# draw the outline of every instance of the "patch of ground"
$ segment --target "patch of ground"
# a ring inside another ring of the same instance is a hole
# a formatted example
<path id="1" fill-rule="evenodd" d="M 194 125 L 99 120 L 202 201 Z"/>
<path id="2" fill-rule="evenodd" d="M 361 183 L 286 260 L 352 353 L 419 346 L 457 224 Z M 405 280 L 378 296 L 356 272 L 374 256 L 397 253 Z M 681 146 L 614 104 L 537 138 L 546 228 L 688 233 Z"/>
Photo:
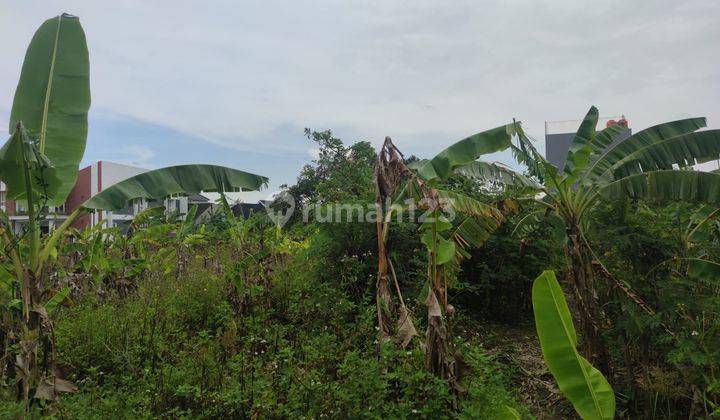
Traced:
<path id="1" fill-rule="evenodd" d="M 486 348 L 497 355 L 498 360 L 507 362 L 514 387 L 521 403 L 527 406 L 533 415 L 539 419 L 568 418 L 577 418 L 572 407 L 561 394 L 553 378 L 544 363 L 534 326 L 530 324 L 517 326 L 501 325 L 487 325 L 483 326 Z"/>

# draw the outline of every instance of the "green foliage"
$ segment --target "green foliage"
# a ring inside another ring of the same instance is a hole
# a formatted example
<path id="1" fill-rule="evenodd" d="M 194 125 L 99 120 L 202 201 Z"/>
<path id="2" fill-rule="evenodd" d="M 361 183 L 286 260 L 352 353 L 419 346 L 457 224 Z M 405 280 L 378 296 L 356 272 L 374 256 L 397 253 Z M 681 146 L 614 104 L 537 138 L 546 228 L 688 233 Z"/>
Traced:
<path id="1" fill-rule="evenodd" d="M 46 156 L 52 164 L 55 177 L 46 180 L 50 205 L 61 205 L 75 184 L 78 166 L 84 154 L 88 127 L 87 118 L 90 102 L 89 69 L 89 56 L 83 29 L 78 18 L 66 13 L 46 21 L 38 28 L 27 50 L 12 107 L 10 122 L 10 134 L 21 122 L 27 128 L 30 138 L 37 141 L 37 150 Z M 15 179 L 7 179 L 4 174 L 0 174 L 8 185 L 9 197 L 26 197 L 23 185 L 14 183 Z"/>
<path id="2" fill-rule="evenodd" d="M 263 277 L 262 263 L 276 264 L 261 255 L 259 266 L 239 268 L 220 276 L 210 276 L 197 258 L 181 280 L 163 271 L 162 265 L 150 268 L 134 293 L 128 297 L 87 295 L 72 308 L 64 310 L 56 326 L 61 365 L 73 367 L 73 376 L 82 391 L 63 398 L 54 409 L 78 417 L 184 416 L 343 417 L 455 417 L 452 407 L 455 399 L 445 383 L 425 371 L 421 349 L 402 351 L 384 345 L 378 359 L 373 338 L 374 314 L 367 305 L 356 305 L 333 280 L 322 280 L 323 260 L 316 258 L 323 248 L 301 248 L 286 262 L 275 266 L 273 277 Z M 498 362 L 475 346 L 462 346 L 469 369 L 463 382 L 467 390 L 457 402 L 467 417 L 488 416 L 506 405 L 515 406 Z"/>
<path id="3" fill-rule="evenodd" d="M 316 144 L 318 156 L 312 165 L 307 165 L 303 167 L 295 185 L 291 186 L 288 191 L 298 203 L 304 204 L 311 203 L 345 203 L 352 204 L 362 200 L 362 205 L 371 202 L 374 192 L 372 177 L 376 156 L 374 149 L 370 143 L 361 141 L 346 147 L 341 139 L 334 137 L 331 130 L 317 131 L 305 128 L 305 136 Z"/>

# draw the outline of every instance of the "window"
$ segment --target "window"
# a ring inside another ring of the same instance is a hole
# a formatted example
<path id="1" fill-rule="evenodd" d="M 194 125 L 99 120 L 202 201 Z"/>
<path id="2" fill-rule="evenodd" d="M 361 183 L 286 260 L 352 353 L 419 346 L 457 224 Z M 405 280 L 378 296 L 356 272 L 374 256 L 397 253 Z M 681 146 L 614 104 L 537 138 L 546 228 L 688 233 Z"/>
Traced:
<path id="1" fill-rule="evenodd" d="M 6 211 L 6 191 L 2 190 L 1 192 L 0 190 L 0 208 L 2 211 Z"/>

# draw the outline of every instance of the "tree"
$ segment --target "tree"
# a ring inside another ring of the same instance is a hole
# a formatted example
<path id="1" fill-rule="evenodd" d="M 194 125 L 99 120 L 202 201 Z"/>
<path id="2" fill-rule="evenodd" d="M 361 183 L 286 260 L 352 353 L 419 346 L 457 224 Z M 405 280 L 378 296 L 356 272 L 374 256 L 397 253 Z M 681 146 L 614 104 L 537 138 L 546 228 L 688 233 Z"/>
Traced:
<path id="1" fill-rule="evenodd" d="M 520 123 L 512 123 L 473 135 L 452 145 L 430 160 L 415 161 L 409 167 L 388 136 L 381 149 L 375 171 L 378 251 L 378 270 L 376 290 L 379 342 L 387 341 L 392 335 L 392 320 L 394 316 L 394 307 L 390 290 L 390 274 L 394 283 L 400 305 L 397 324 L 398 341 L 404 348 L 416 332 L 402 298 L 395 273 L 386 247 L 393 213 L 404 208 L 400 203 L 410 198 L 409 206 L 417 206 L 425 212 L 420 224 L 421 242 L 426 246 L 428 259 L 427 298 L 428 324 L 425 343 L 426 369 L 455 385 L 459 374 L 449 343 L 446 316 L 455 311 L 448 301 L 447 290 L 448 279 L 458 270 L 459 261 L 469 256 L 468 250 L 482 245 L 504 220 L 504 215 L 500 208 L 479 201 L 465 194 L 443 188 L 443 183 L 447 182 L 457 169 L 474 162 L 479 156 L 509 148 L 513 137 L 521 132 Z M 455 214 L 461 216 L 456 220 L 450 220 L 445 214 Z M 512 206 L 508 201 L 503 210 L 510 210 Z"/>
<path id="2" fill-rule="evenodd" d="M 305 128 L 305 136 L 317 144 L 318 158 L 313 161 L 314 165 L 305 165 L 302 169 L 296 184 L 287 189 L 298 203 L 305 204 L 310 202 L 323 203 L 335 203 L 353 201 L 360 199 L 369 199 L 372 195 L 372 186 L 371 179 L 375 157 L 375 153 L 370 143 L 363 141 L 355 143 L 349 146 L 345 146 L 340 138 L 334 137 L 331 130 L 317 131 Z"/>

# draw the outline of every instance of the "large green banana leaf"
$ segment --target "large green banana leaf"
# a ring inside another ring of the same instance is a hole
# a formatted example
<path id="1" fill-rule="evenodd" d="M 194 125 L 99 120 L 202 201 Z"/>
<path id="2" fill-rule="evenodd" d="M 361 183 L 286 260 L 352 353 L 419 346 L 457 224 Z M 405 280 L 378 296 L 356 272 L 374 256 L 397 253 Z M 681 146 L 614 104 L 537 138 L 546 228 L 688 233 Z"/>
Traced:
<path id="1" fill-rule="evenodd" d="M 511 146 L 512 137 L 520 131 L 520 123 L 516 122 L 479 133 L 457 142 L 441 152 L 433 158 L 418 165 L 413 165 L 420 177 L 427 181 L 440 180 L 445 180 L 450 177 L 454 169 L 471 163 L 476 160 L 479 156 L 504 150 Z"/>
<path id="2" fill-rule="evenodd" d="M 610 200 L 616 200 L 627 197 L 638 199 L 644 199 L 662 201 L 682 201 L 715 204 L 720 204 L 720 173 L 680 170 L 661 170 L 642 173 L 626 177 L 602 186 L 599 191 L 601 195 Z"/>
<path id="3" fill-rule="evenodd" d="M 30 172 L 30 187 L 41 200 L 56 193 L 59 184 L 55 169 L 45 155 L 39 152 L 36 144 L 30 138 L 22 123 L 18 123 L 16 129 L 10 138 L 0 150 L 0 179 L 6 183 L 8 196 L 17 199 L 26 199 L 26 172 Z"/>
<path id="4" fill-rule="evenodd" d="M 720 156 L 720 130 L 709 130 L 686 134 L 658 141 L 647 146 L 642 147 L 620 160 L 610 168 L 614 174 L 614 178 L 618 179 L 631 175 L 649 171 L 668 169 L 673 169 L 673 165 L 684 167 L 713 160 L 717 160 Z"/>
<path id="5" fill-rule="evenodd" d="M 553 271 L 545 271 L 535 280 L 532 290 L 532 300 L 537 332 L 540 340 L 543 357 L 551 373 L 556 380 L 561 391 L 573 405 L 578 414 L 584 419 L 613 419 L 616 406 L 614 392 L 604 376 L 577 352 L 577 336 L 565 298 Z"/>
<path id="6" fill-rule="evenodd" d="M 647 128 L 610 147 L 600 156 L 591 163 L 587 171 L 587 178 L 591 180 L 597 179 L 603 177 L 619 161 L 641 148 L 662 140 L 693 132 L 706 126 L 706 118 L 691 118 L 661 124 Z"/>
<path id="7" fill-rule="evenodd" d="M 15 94 L 10 120 L 10 133 L 14 132 L 18 122 L 23 122 L 31 138 L 36 140 L 39 151 L 49 159 L 56 171 L 57 179 L 46 181 L 53 192 L 47 204 L 62 204 L 75 184 L 79 164 L 84 154 L 88 128 L 87 117 L 90 104 L 89 61 L 85 35 L 78 18 L 67 13 L 45 21 L 36 32 L 27 50 L 19 82 Z M 15 193 L 9 198 L 23 198 Z M 14 181 L 8 180 L 8 186 Z"/>
<path id="8" fill-rule="evenodd" d="M 592 151 L 592 144 L 594 141 L 599 112 L 595 106 L 592 106 L 584 118 L 571 143 L 567 155 L 564 168 L 564 172 L 569 175 L 575 175 L 584 169 L 589 162 Z"/>
<path id="9" fill-rule="evenodd" d="M 154 199 L 160 199 L 176 195 L 186 195 L 198 193 L 202 191 L 216 191 L 223 192 L 259 190 L 267 185 L 268 178 L 262 176 L 225 167 L 212 165 L 191 164 L 175 166 L 149 171 L 124 180 L 107 188 L 84 203 L 83 207 L 90 209 L 116 210 L 124 208 L 131 200 L 139 198 Z"/>

